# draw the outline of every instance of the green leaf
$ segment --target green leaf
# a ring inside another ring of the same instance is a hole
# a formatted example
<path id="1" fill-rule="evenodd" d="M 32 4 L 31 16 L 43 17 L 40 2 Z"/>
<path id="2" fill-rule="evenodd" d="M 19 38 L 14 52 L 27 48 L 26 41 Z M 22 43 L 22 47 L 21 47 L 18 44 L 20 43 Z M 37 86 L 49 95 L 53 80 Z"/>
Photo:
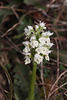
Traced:
<path id="1" fill-rule="evenodd" d="M 8 15 L 12 14 L 14 13 L 10 10 L 3 9 L 1 10 L 0 11 L 0 23 L 2 23 L 2 20 Z"/>
<path id="2" fill-rule="evenodd" d="M 9 64 L 5 67 L 8 69 L 12 69 L 10 68 L 12 67 L 11 64 Z"/>
<path id="3" fill-rule="evenodd" d="M 29 71 L 30 73 L 29 66 L 26 66 L 22 64 L 17 64 L 14 69 L 15 74 L 14 77 L 15 78 L 14 81 L 14 93 L 16 97 L 16 100 L 25 100 L 28 96 L 29 88 L 29 84 L 30 80 L 29 82 L 30 78 L 30 74 Z"/>
<path id="4" fill-rule="evenodd" d="M 49 69 L 47 68 L 45 68 L 44 71 L 44 77 L 48 77 L 49 73 L 48 75 L 49 72 Z"/>
<path id="5" fill-rule="evenodd" d="M 18 39 L 24 36 L 24 34 L 22 33 L 18 35 L 16 35 L 12 38 L 14 39 Z"/>
<path id="6" fill-rule="evenodd" d="M 60 71 L 62 72 L 64 70 L 64 66 L 60 64 Z"/>
<path id="7" fill-rule="evenodd" d="M 38 1 L 36 0 L 24 0 L 24 3 L 29 5 L 33 5 Z"/>

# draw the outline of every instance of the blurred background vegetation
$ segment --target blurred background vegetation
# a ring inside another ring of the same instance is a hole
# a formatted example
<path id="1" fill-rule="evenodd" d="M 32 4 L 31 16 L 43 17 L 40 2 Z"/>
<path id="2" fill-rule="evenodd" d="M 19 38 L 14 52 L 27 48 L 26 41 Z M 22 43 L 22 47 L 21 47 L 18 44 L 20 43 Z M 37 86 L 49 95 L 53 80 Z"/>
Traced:
<path id="1" fill-rule="evenodd" d="M 48 62 L 44 61 L 43 69 L 43 73 L 42 73 L 42 69 L 41 66 L 38 66 L 37 71 L 36 85 L 35 94 L 35 100 L 44 100 L 44 87 L 42 86 L 45 86 L 46 91 L 46 95 L 49 100 L 67 100 L 67 0 L 0 0 L 0 64 L 1 64 L 6 68 L 10 75 L 12 80 L 13 86 L 13 99 L 11 100 L 27 100 L 29 91 L 30 81 L 32 70 L 32 64 L 24 66 L 24 57 L 22 53 L 22 51 L 24 47 L 22 43 L 25 40 L 24 31 L 23 29 L 28 25 L 30 25 L 34 26 L 34 25 L 39 23 L 39 21 L 44 21 L 46 24 L 47 29 L 55 33 L 54 34 L 51 38 L 51 41 L 55 44 L 52 49 L 53 49 L 53 51 L 50 55 L 50 61 Z M 9 96 L 11 91 L 10 80 L 7 74 L 4 69 L 0 65 L 0 100 L 10 100 Z M 43 82 L 42 84 L 42 80 L 41 78 L 43 77 L 44 84 Z M 41 77 L 41 73 L 42 74 L 44 75 Z M 55 84 L 54 83 L 57 81 L 57 83 Z M 54 88 L 53 85 L 55 85 Z M 53 88 L 52 90 L 52 86 Z"/>

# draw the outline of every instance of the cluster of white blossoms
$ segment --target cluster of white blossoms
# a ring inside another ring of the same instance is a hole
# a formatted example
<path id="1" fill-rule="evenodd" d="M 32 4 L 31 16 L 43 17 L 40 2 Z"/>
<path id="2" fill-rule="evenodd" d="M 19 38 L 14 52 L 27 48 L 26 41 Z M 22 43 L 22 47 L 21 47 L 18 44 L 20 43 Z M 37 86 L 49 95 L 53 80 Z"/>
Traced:
<path id="1" fill-rule="evenodd" d="M 37 26 L 36 24 L 34 28 L 31 26 L 29 26 L 23 30 L 26 32 L 24 32 L 27 40 L 24 42 L 23 41 L 23 45 L 26 47 L 23 49 L 23 53 L 25 56 L 25 64 L 27 64 L 31 63 L 31 61 L 38 63 L 36 64 L 41 64 L 39 63 L 43 62 L 43 60 L 44 58 L 49 61 L 49 53 L 53 52 L 49 49 L 54 45 L 54 44 L 50 42 L 50 38 L 49 37 L 54 34 L 49 31 L 46 31 L 45 23 L 44 22 L 40 22 Z"/>

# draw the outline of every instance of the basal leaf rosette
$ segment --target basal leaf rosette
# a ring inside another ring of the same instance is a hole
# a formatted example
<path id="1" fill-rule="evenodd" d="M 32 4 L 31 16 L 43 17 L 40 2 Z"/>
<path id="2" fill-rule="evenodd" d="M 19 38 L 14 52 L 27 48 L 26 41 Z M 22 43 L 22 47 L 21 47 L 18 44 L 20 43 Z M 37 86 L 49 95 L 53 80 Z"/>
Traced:
<path id="1" fill-rule="evenodd" d="M 28 26 L 28 27 L 24 29 L 24 32 L 26 37 L 26 41 L 23 42 L 23 45 L 26 47 L 23 49 L 23 53 L 25 56 L 24 60 L 25 58 L 25 64 L 28 64 L 32 62 L 30 61 L 33 61 L 37 63 L 38 65 L 39 63 L 40 65 L 41 61 L 42 63 L 44 58 L 49 61 L 49 54 L 53 51 L 49 49 L 54 45 L 54 44 L 50 42 L 50 36 L 54 34 L 52 33 L 51 32 L 46 30 L 46 27 L 44 22 L 40 22 L 37 26 L 36 24 L 34 28 L 32 26 Z"/>

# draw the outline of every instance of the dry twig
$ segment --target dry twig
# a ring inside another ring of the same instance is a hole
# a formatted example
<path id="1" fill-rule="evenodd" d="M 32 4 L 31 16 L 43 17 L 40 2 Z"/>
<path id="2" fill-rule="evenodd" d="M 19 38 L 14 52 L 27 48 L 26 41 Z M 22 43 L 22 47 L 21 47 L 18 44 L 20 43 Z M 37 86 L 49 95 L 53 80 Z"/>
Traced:
<path id="1" fill-rule="evenodd" d="M 53 90 L 56 85 L 62 76 L 67 73 L 67 70 L 62 73 L 60 75 L 53 85 L 52 86 L 48 95 L 48 100 L 49 100 L 50 96 L 54 93 Z M 66 82 L 65 84 L 67 84 Z M 52 94 L 52 92 L 53 92 L 53 93 Z"/>
<path id="2" fill-rule="evenodd" d="M 43 63 L 41 63 L 41 79 L 42 83 L 44 83 L 43 75 Z M 45 97 L 45 100 L 47 100 L 46 97 L 46 92 L 45 85 L 43 84 L 43 89 Z"/>

